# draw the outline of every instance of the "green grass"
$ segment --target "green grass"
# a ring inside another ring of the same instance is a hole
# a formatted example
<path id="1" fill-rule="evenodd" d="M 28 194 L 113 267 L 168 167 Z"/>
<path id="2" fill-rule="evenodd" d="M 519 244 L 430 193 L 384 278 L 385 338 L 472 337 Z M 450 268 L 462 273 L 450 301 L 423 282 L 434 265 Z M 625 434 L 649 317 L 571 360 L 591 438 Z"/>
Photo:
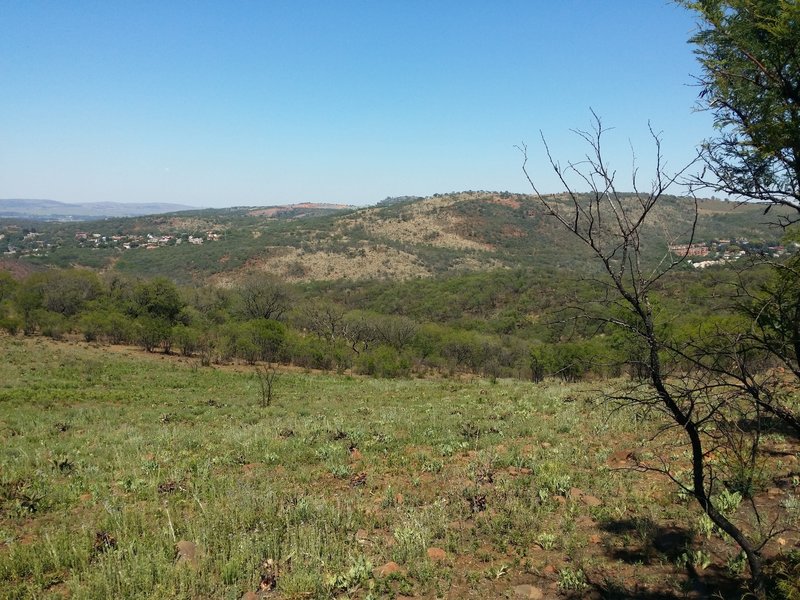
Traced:
<path id="1" fill-rule="evenodd" d="M 516 381 L 378 380 L 297 372 L 280 373 L 272 406 L 259 408 L 258 381 L 244 368 L 199 368 L 192 361 L 116 349 L 3 336 L 0 341 L 0 598 L 237 598 L 274 578 L 283 598 L 391 597 L 399 593 L 435 597 L 503 597 L 514 584 L 533 582 L 564 590 L 642 569 L 635 561 L 621 566 L 613 551 L 642 544 L 646 535 L 603 533 L 604 524 L 636 520 L 659 523 L 688 522 L 696 510 L 663 490 L 660 482 L 607 467 L 609 454 L 624 444 L 635 447 L 646 432 L 625 414 L 608 412 L 593 386 L 534 385 Z M 660 586 L 679 586 L 685 571 L 667 557 L 655 555 L 660 564 L 651 571 Z M 195 561 L 176 561 L 176 543 L 184 539 L 198 545 Z M 372 570 L 392 560 L 402 565 L 402 573 L 380 578 Z M 570 489 L 577 488 L 603 501 L 598 507 L 582 502 Z M 447 559 L 435 561 L 426 556 L 431 546 L 445 550 Z"/>

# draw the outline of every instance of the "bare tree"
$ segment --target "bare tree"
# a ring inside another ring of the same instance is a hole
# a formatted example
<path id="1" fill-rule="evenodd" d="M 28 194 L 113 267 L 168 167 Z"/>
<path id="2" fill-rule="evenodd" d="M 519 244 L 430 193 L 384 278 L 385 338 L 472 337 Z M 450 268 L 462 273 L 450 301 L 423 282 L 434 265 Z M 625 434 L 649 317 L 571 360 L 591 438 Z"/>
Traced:
<path id="1" fill-rule="evenodd" d="M 277 369 L 273 363 L 270 362 L 265 365 L 256 365 L 254 374 L 259 386 L 260 397 L 259 404 L 261 408 L 265 408 L 271 405 L 273 400 L 275 383 L 278 377 L 278 373 Z"/>
<path id="2" fill-rule="evenodd" d="M 717 528 L 732 538 L 746 555 L 750 570 L 752 590 L 758 595 L 764 594 L 761 551 L 775 531 L 773 524 L 763 524 L 755 500 L 750 497 L 749 506 L 758 525 L 755 529 L 718 506 L 717 496 L 727 489 L 724 483 L 729 477 L 726 467 L 744 469 L 753 465 L 759 455 L 760 433 L 760 406 L 720 375 L 719 365 L 731 358 L 702 352 L 700 344 L 675 345 L 663 331 L 653 300 L 654 284 L 682 263 L 694 238 L 698 209 L 694 199 L 694 215 L 686 235 L 690 242 L 684 255 L 676 256 L 665 250 L 662 258 L 653 265 L 643 259 L 643 230 L 654 220 L 659 201 L 685 174 L 693 163 L 670 175 L 665 171 L 660 137 L 650 129 L 656 150 L 654 179 L 646 190 L 640 189 L 635 162 L 630 183 L 633 193 L 619 192 L 616 173 L 605 161 L 601 151 L 601 143 L 605 130 L 598 116 L 593 113 L 593 126 L 590 131 L 575 131 L 587 144 L 591 152 L 580 162 L 563 165 L 554 160 L 543 137 L 549 163 L 567 192 L 558 197 L 541 194 L 527 168 L 527 147 L 522 145 L 523 171 L 541 207 L 565 229 L 591 251 L 602 267 L 602 283 L 606 288 L 605 309 L 596 317 L 605 324 L 621 328 L 643 349 L 639 364 L 646 377 L 644 381 L 631 381 L 613 395 L 614 399 L 629 403 L 662 419 L 658 435 L 664 438 L 676 435 L 688 448 L 692 464 L 687 478 L 667 457 L 639 466 L 665 475 L 695 500 Z M 737 424 L 750 420 L 757 425 L 746 429 Z M 710 458 L 716 454 L 724 455 L 728 463 Z M 582 193 L 575 190 L 574 179 L 587 191 Z"/>
<path id="3" fill-rule="evenodd" d="M 286 285 L 272 276 L 265 275 L 249 275 L 237 288 L 241 309 L 245 316 L 251 319 L 261 318 L 279 320 L 291 305 L 291 295 Z"/>

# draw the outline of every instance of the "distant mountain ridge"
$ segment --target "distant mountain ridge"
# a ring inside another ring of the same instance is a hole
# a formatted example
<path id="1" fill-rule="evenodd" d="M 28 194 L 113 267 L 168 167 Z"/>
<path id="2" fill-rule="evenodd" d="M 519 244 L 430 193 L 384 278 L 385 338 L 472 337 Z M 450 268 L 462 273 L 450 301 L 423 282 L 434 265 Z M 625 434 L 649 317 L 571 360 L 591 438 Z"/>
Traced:
<path id="1" fill-rule="evenodd" d="M 74 221 L 101 219 L 111 217 L 132 217 L 190 210 L 196 210 L 196 207 L 186 205 L 169 203 L 126 203 L 104 202 L 82 203 L 66 203 L 45 199 L 0 199 L 0 218 L 11 218 L 62 221 Z"/>

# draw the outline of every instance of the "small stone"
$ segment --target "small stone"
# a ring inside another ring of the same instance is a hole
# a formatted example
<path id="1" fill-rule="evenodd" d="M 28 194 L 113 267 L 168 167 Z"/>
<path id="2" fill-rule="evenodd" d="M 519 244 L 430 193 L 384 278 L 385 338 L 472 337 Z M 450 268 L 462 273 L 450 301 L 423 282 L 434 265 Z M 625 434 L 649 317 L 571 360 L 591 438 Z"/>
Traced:
<path id="1" fill-rule="evenodd" d="M 197 563 L 197 545 L 190 541 L 182 540 L 177 542 L 176 547 L 176 561 L 178 564 L 185 563 L 195 567 Z"/>
<path id="2" fill-rule="evenodd" d="M 592 507 L 596 507 L 602 505 L 602 501 L 598 498 L 594 496 L 590 495 L 583 495 L 581 498 L 581 502 L 587 506 Z"/>
<path id="3" fill-rule="evenodd" d="M 787 542 L 784 538 L 777 538 L 777 543 L 781 546 L 785 546 Z"/>
<path id="4" fill-rule="evenodd" d="M 540 600 L 544 598 L 543 591 L 539 588 L 529 584 L 525 584 L 521 585 L 518 585 L 513 588 L 514 597 L 531 600 Z"/>
<path id="5" fill-rule="evenodd" d="M 436 547 L 431 547 L 427 549 L 427 554 L 428 558 L 435 562 L 439 562 L 444 561 L 447 557 L 447 553 L 443 549 Z"/>
<path id="6" fill-rule="evenodd" d="M 551 448 L 552 445 L 548 442 L 543 442 L 539 445 L 544 449 L 548 449 Z"/>
<path id="7" fill-rule="evenodd" d="M 367 472 L 361 472 L 352 476 L 350 480 L 350 487 L 361 487 L 366 485 L 367 479 Z"/>
<path id="8" fill-rule="evenodd" d="M 384 578 L 394 574 L 404 574 L 405 570 L 394 561 L 390 561 L 383 565 L 374 569 L 373 572 L 373 576 L 376 578 Z"/>

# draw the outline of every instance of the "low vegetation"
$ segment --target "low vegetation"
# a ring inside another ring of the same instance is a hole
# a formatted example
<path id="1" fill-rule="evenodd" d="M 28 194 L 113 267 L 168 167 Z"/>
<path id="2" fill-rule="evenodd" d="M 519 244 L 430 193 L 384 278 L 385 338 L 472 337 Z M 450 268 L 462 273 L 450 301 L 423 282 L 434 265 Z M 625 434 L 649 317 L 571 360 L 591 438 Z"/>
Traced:
<path id="1" fill-rule="evenodd" d="M 202 369 L 194 359 L 43 338 L 1 336 L 0 381 L 0 597 L 189 597 L 240 598 L 245 592 L 270 591 L 282 598 L 391 597 L 402 595 L 457 598 L 514 597 L 516 586 L 534 586 L 552 595 L 681 597 L 691 589 L 733 593 L 742 586 L 743 562 L 734 546 L 703 519 L 702 512 L 661 478 L 634 471 L 635 461 L 663 451 L 688 469 L 688 460 L 678 447 L 652 448 L 652 430 L 638 415 L 609 405 L 604 398 L 611 383 L 600 385 L 449 379 L 385 380 L 284 370 L 275 381 L 271 403 L 263 403 L 258 381 L 246 365 Z M 800 515 L 797 443 L 778 430 L 765 432 L 767 454 L 755 498 L 789 525 Z M 765 548 L 773 578 L 791 592 L 798 536 L 789 530 Z M 731 494 L 724 509 L 737 512 L 742 498 Z"/>

